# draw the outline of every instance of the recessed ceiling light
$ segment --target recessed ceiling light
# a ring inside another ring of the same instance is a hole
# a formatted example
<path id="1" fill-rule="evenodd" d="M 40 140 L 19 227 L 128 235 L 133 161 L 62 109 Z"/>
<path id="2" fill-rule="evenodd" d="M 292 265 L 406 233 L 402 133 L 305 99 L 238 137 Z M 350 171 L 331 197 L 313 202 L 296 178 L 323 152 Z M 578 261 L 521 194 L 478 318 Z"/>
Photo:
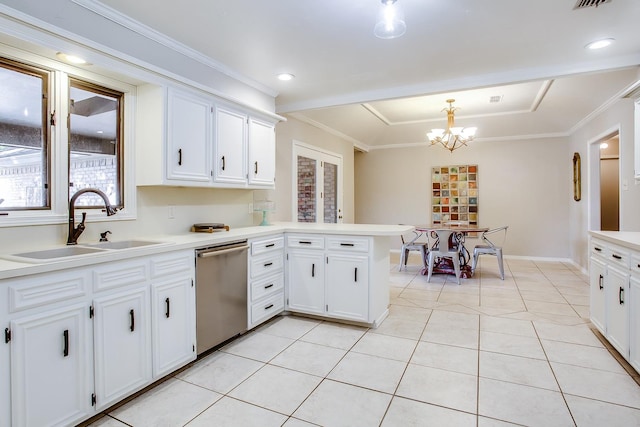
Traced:
<path id="1" fill-rule="evenodd" d="M 604 149 L 608 148 L 608 143 L 604 142 L 603 141 L 600 145 L 600 149 Z"/>
<path id="2" fill-rule="evenodd" d="M 594 41 L 586 45 L 585 47 L 592 50 L 601 49 L 606 47 L 610 45 L 614 42 L 614 38 L 605 38 L 607 39 L 602 39 Z"/>
<path id="3" fill-rule="evenodd" d="M 66 54 L 61 52 L 57 52 L 56 56 L 63 61 L 69 63 L 76 65 L 89 65 L 86 60 L 80 57 L 73 55 Z"/>
<path id="4" fill-rule="evenodd" d="M 292 80 L 295 76 L 293 74 L 289 73 L 280 73 L 282 74 L 278 74 L 277 78 L 282 81 L 288 81 Z"/>

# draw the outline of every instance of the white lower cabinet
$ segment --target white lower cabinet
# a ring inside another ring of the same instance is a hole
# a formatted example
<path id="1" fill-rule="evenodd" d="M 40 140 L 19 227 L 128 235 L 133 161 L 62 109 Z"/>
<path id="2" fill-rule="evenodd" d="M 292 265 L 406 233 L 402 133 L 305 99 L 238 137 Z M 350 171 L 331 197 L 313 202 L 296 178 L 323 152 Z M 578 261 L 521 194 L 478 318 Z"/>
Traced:
<path id="1" fill-rule="evenodd" d="M 382 263 L 375 264 L 372 260 L 375 252 L 374 243 L 370 237 L 329 235 L 325 236 L 292 234 L 287 236 L 287 309 L 291 311 L 372 324 L 376 324 L 387 314 L 388 290 L 388 283 L 380 283 L 385 281 L 385 273 L 382 269 Z M 371 269 L 375 265 L 375 273 L 380 275 L 379 280 L 371 280 Z"/>
<path id="2" fill-rule="evenodd" d="M 606 297 L 607 303 L 606 320 L 607 330 L 606 337 L 621 355 L 628 355 L 629 349 L 629 308 L 627 299 L 628 295 L 630 274 L 609 266 L 607 271 L 606 290 L 607 295 Z"/>
<path id="3" fill-rule="evenodd" d="M 248 301 L 248 325 L 247 329 L 251 329 L 280 313 L 284 310 L 284 262 L 283 258 L 284 238 L 281 233 L 277 235 L 254 239 L 248 241 L 251 248 L 248 264 L 249 272 Z"/>
<path id="4" fill-rule="evenodd" d="M 329 254 L 327 258 L 326 306 L 327 315 L 357 321 L 367 322 L 368 308 L 369 281 L 368 274 L 368 257 L 343 254 Z"/>
<path id="5" fill-rule="evenodd" d="M 189 277 L 165 280 L 152 284 L 152 289 L 153 359 L 153 378 L 159 378 L 169 373 L 178 367 L 187 363 L 195 358 L 195 342 L 193 334 L 195 330 L 195 319 L 194 314 L 195 298 L 193 282 Z"/>
<path id="6" fill-rule="evenodd" d="M 75 425 L 148 385 L 155 380 L 195 359 L 195 302 L 193 296 L 194 253 L 190 249 L 162 255 L 135 258 L 85 267 L 0 281 L 0 288 L 9 297 L 0 299 L 0 322 L 4 330 L 4 340 L 0 349 L 0 360 L 10 362 L 0 366 L 0 424 L 14 427 Z"/>
<path id="7" fill-rule="evenodd" d="M 151 353 L 149 299 L 149 288 L 145 286 L 94 299 L 94 349 L 95 371 L 96 409 L 101 410 L 107 407 L 148 384 L 151 379 Z"/>
<path id="8" fill-rule="evenodd" d="M 23 318 L 11 322 L 11 426 L 48 426 L 71 425 L 94 414 L 91 400 L 92 388 L 92 346 L 90 340 L 90 321 L 88 315 L 88 306 L 81 303 Z"/>
<path id="9" fill-rule="evenodd" d="M 288 252 L 287 268 L 288 296 L 288 309 L 292 311 L 297 311 L 312 314 L 325 314 L 325 259 L 324 252 L 311 249 L 295 249 Z"/>
<path id="10" fill-rule="evenodd" d="M 605 314 L 605 293 L 604 282 L 606 274 L 606 264 L 600 257 L 592 256 L 590 259 L 590 315 L 592 323 L 598 328 L 603 335 L 606 335 L 606 331 L 605 327 L 606 323 Z"/>
<path id="11" fill-rule="evenodd" d="M 591 238 L 590 277 L 590 317 L 592 322 L 612 345 L 636 370 L 640 372 L 640 252 L 614 243 L 596 238 Z"/>
<path id="12" fill-rule="evenodd" d="M 630 288 L 629 305 L 635 309 L 630 311 L 630 352 L 629 363 L 633 366 L 636 371 L 640 372 L 640 276 L 636 277 L 632 276 L 630 280 Z M 640 269 L 640 264 L 638 266 Z"/>

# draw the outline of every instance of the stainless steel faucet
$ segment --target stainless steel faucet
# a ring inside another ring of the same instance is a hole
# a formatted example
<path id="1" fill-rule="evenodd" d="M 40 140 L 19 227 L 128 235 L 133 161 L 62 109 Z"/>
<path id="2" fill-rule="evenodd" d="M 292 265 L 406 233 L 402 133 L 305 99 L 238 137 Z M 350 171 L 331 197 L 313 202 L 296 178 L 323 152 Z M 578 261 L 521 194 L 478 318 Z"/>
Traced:
<path id="1" fill-rule="evenodd" d="M 78 197 L 85 193 L 90 192 L 97 194 L 104 200 L 107 216 L 110 216 L 116 214 L 117 208 L 110 205 L 109 199 L 101 190 L 92 188 L 85 188 L 77 191 L 71 198 L 69 204 L 69 227 L 67 245 L 73 245 L 77 244 L 77 240 L 84 230 L 85 228 L 86 212 L 82 212 L 82 221 L 76 228 L 75 224 L 75 203 Z"/>

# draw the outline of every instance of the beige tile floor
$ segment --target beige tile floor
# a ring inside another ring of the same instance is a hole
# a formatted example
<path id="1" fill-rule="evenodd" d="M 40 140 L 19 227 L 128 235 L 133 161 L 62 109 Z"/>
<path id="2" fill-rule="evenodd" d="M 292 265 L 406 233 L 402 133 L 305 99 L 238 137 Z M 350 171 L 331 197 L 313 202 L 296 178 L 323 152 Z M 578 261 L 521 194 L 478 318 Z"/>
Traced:
<path id="1" fill-rule="evenodd" d="M 588 279 L 569 264 L 505 259 L 506 280 L 499 280 L 495 258 L 484 257 L 475 276 L 458 286 L 449 277 L 436 275 L 429 284 L 412 257 L 408 268 L 398 273 L 396 264 L 390 265 L 391 297 L 390 315 L 377 330 L 291 316 L 281 316 L 236 340 L 94 422 L 93 426 L 113 427 L 132 426 L 287 426 L 463 426 L 494 427 L 515 425 L 538 426 L 640 426 L 640 387 L 604 346 L 588 326 Z"/>

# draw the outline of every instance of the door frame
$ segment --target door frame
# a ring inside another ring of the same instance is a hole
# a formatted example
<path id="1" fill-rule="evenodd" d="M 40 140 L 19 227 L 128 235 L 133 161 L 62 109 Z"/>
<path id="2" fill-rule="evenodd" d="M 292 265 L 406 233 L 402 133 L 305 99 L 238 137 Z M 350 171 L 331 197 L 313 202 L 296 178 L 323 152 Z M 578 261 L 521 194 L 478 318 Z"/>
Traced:
<path id="1" fill-rule="evenodd" d="M 589 140 L 588 145 L 588 203 L 587 216 L 588 230 L 600 231 L 601 227 L 601 218 L 600 205 L 601 201 L 600 192 L 600 143 L 610 138 L 617 133 L 621 141 L 621 125 L 617 124 Z M 623 212 L 623 199 L 620 193 L 619 198 L 619 213 Z M 619 229 L 623 231 L 623 217 L 620 213 L 619 224 Z M 619 172 L 619 184 L 621 181 L 622 165 L 620 165 Z M 619 192 L 622 192 L 622 185 L 619 186 Z"/>
<path id="2" fill-rule="evenodd" d="M 317 172 L 322 162 L 328 162 L 338 165 L 337 200 L 338 218 L 336 223 L 342 223 L 342 219 L 344 215 L 343 208 L 343 156 L 339 154 L 299 141 L 293 139 L 292 154 L 292 208 L 292 222 L 298 222 L 298 180 L 297 157 L 301 155 L 318 161 Z M 317 198 L 316 209 L 316 223 L 324 223 L 323 198 Z M 316 194 L 319 195 L 324 191 L 324 180 L 319 178 L 316 182 Z M 323 174 L 318 173 L 319 177 L 323 178 Z"/>

